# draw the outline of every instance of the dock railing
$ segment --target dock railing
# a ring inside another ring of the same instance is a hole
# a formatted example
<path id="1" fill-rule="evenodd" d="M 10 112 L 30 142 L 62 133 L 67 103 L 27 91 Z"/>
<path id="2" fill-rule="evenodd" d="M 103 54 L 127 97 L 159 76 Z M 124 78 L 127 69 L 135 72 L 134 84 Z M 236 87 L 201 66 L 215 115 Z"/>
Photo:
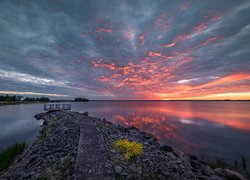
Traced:
<path id="1" fill-rule="evenodd" d="M 71 104 L 46 104 L 45 103 L 44 108 L 45 111 L 52 110 L 71 110 Z"/>

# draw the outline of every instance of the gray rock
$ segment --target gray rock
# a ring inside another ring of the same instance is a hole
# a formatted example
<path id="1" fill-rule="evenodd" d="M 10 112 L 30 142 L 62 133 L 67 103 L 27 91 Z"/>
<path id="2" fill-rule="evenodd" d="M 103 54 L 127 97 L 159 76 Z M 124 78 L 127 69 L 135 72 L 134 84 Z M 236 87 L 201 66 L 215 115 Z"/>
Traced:
<path id="1" fill-rule="evenodd" d="M 207 165 L 206 167 L 207 175 L 209 176 L 215 174 L 213 170 L 210 166 Z"/>
<path id="2" fill-rule="evenodd" d="M 130 173 L 128 176 L 127 174 L 126 180 L 132 180 L 133 178 L 133 177 Z"/>
<path id="3" fill-rule="evenodd" d="M 136 136 L 140 136 L 140 132 L 136 129 L 129 129 L 128 131 L 130 135 Z"/>
<path id="4" fill-rule="evenodd" d="M 225 174 L 228 179 L 229 180 L 246 180 L 242 175 L 237 172 L 233 171 L 234 170 L 225 169 Z"/>
<path id="5" fill-rule="evenodd" d="M 155 137 L 152 137 L 147 140 L 145 141 L 152 145 L 153 144 L 158 141 L 157 140 Z"/>
<path id="6" fill-rule="evenodd" d="M 185 154 L 184 153 L 175 148 L 173 148 L 173 154 L 177 156 L 177 157 L 181 157 Z"/>
<path id="7" fill-rule="evenodd" d="M 202 166 L 200 167 L 202 174 L 203 174 L 207 176 L 209 176 L 215 174 L 213 170 L 210 166 L 206 165 L 206 166 L 202 164 L 199 164 Z M 195 168 L 198 169 L 199 169 L 199 167 Z"/>
<path id="8" fill-rule="evenodd" d="M 171 160 L 176 160 L 177 158 L 172 152 L 168 152 L 167 155 Z"/>
<path id="9" fill-rule="evenodd" d="M 117 128 L 122 131 L 126 131 L 126 128 L 119 124 L 118 123 Z"/>
<path id="10" fill-rule="evenodd" d="M 87 111 L 81 114 L 84 114 L 82 115 L 88 116 L 88 112 Z"/>
<path id="11" fill-rule="evenodd" d="M 164 180 L 165 178 L 162 174 L 158 174 L 157 177 L 158 180 Z"/>
<path id="12" fill-rule="evenodd" d="M 173 152 L 173 148 L 172 147 L 167 145 L 164 145 L 159 148 L 162 150 L 168 152 Z"/>
<path id="13" fill-rule="evenodd" d="M 193 168 L 197 169 L 201 169 L 202 168 L 202 164 L 199 162 L 195 160 L 190 160 L 190 163 Z"/>
<path id="14" fill-rule="evenodd" d="M 41 113 L 37 114 L 33 117 L 36 118 L 38 120 L 43 119 L 44 115 L 44 113 Z"/>
<path id="15" fill-rule="evenodd" d="M 153 135 L 145 132 L 140 132 L 140 133 L 142 136 L 143 137 L 146 139 L 151 139 L 149 138 L 153 137 Z"/>
<path id="16" fill-rule="evenodd" d="M 224 177 L 224 170 L 220 168 L 216 168 L 214 171 L 216 175 Z"/>
<path id="17" fill-rule="evenodd" d="M 128 125 L 127 130 L 132 130 L 139 131 L 139 129 L 134 126 L 129 126 Z"/>
<path id="18" fill-rule="evenodd" d="M 191 160 L 197 160 L 198 159 L 197 156 L 193 155 L 194 154 L 190 154 L 188 155 Z"/>
<path id="19" fill-rule="evenodd" d="M 206 176 L 199 176 L 198 179 L 201 180 L 208 180 L 210 179 Z"/>
<path id="20" fill-rule="evenodd" d="M 212 176 L 209 176 L 209 180 L 224 180 L 224 178 L 214 175 L 210 175 Z"/>
<path id="21" fill-rule="evenodd" d="M 146 180 L 150 180 L 151 179 L 149 175 L 148 174 L 144 174 L 143 176 L 142 174 L 142 179 Z"/>
<path id="22" fill-rule="evenodd" d="M 120 174 L 122 172 L 123 168 L 121 166 L 117 165 L 115 166 L 114 167 L 115 173 Z"/>

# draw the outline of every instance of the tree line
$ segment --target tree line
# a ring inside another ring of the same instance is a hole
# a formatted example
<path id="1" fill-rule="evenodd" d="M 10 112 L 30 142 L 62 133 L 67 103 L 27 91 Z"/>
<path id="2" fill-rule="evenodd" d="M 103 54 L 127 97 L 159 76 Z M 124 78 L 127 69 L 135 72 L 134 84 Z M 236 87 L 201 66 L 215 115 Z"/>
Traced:
<path id="1" fill-rule="evenodd" d="M 24 102 L 25 101 L 39 101 L 46 102 L 50 101 L 50 99 L 46 97 L 26 97 L 23 99 L 23 96 L 18 96 L 14 95 L 12 96 L 7 95 L 3 96 L 0 96 L 0 101 L 7 101 L 9 102 L 22 101 L 22 98 Z"/>
<path id="2" fill-rule="evenodd" d="M 35 101 L 48 102 L 50 101 L 50 99 L 46 97 L 39 97 L 41 98 L 35 97 L 37 98 L 33 97 L 27 97 L 23 100 L 26 101 Z"/>
<path id="3" fill-rule="evenodd" d="M 22 96 L 12 95 L 14 96 L 8 95 L 1 95 L 0 97 L 0 101 L 14 102 L 21 101 L 26 101 L 24 102 L 33 101 L 43 102 L 47 102 L 52 101 L 49 98 L 45 97 L 25 97 L 25 98 Z M 81 97 L 77 97 L 73 100 L 76 102 L 87 102 L 90 101 L 86 98 Z M 72 100 L 62 100 L 65 101 L 74 101 Z M 52 100 L 55 101 L 56 103 L 56 100 Z"/>
<path id="4" fill-rule="evenodd" d="M 77 102 L 88 102 L 89 100 L 85 98 L 77 97 L 77 99 L 76 97 L 74 101 Z"/>
<path id="5" fill-rule="evenodd" d="M 14 95 L 12 96 L 7 95 L 3 96 L 0 96 L 0 101 L 10 101 L 8 102 L 16 101 L 20 101 L 22 97 L 23 96 L 18 96 Z"/>

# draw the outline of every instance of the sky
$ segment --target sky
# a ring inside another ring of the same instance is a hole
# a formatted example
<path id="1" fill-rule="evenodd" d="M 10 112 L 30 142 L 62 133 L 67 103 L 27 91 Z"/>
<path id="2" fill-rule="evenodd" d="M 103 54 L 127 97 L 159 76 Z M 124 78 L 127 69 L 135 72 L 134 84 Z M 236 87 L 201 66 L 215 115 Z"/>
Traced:
<path id="1" fill-rule="evenodd" d="M 244 0 L 204 0 L 200 1 L 190 0 L 179 1 L 175 0 L 74 0 L 70 1 L 66 0 L 0 0 L 0 94 L 15 94 L 27 96 L 47 96 L 58 99 L 68 99 L 79 96 L 99 100 L 148 100 L 203 99 L 207 100 L 216 99 L 250 99 L 250 1 Z"/>

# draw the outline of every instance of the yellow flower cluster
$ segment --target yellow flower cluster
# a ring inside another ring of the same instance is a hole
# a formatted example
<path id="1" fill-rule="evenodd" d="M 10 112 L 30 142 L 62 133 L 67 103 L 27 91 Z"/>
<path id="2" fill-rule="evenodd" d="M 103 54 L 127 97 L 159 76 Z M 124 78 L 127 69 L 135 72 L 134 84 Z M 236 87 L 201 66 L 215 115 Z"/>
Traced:
<path id="1" fill-rule="evenodd" d="M 121 139 L 116 141 L 114 146 L 116 150 L 117 150 L 123 154 L 124 154 L 124 157 L 128 160 L 133 161 L 131 160 L 135 160 L 137 159 L 139 155 L 143 153 L 143 148 L 142 144 L 138 143 L 134 141 L 131 141 L 133 142 L 126 140 L 128 139 Z"/>

